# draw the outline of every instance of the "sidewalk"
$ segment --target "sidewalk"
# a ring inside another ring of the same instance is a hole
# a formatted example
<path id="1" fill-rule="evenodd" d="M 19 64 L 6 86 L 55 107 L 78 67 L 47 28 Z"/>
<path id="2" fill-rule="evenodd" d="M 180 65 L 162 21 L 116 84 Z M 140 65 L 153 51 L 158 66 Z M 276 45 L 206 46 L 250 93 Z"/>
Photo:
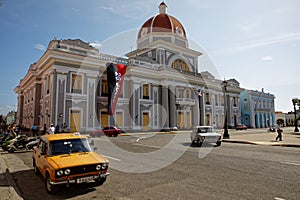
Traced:
<path id="1" fill-rule="evenodd" d="M 229 133 L 230 137 L 229 139 L 225 139 L 221 140 L 224 142 L 235 143 L 245 144 L 260 145 L 272 146 L 293 147 L 300 148 L 300 132 L 298 133 L 294 133 L 294 127 L 283 127 L 282 140 L 283 141 L 276 141 L 277 132 L 268 132 L 266 128 L 255 129 L 241 130 L 237 131 L 234 129 L 229 129 Z M 153 132 L 127 133 L 123 133 L 118 136 L 132 136 L 136 135 L 159 134 L 176 134 L 180 133 L 185 134 L 189 133 L 189 131 L 173 131 L 169 132 Z M 217 132 L 221 134 L 223 134 L 223 129 L 218 129 Z"/>
<path id="2" fill-rule="evenodd" d="M 5 161 L 2 156 L 3 155 L 0 155 L 0 199 L 5 200 L 21 200 L 24 198 L 21 198 L 17 192 L 18 190 L 15 182 L 13 179 L 13 178 L 8 169 L 8 167 Z M 0 153 L 1 154 L 1 151 Z"/>
<path id="3" fill-rule="evenodd" d="M 241 131 L 229 130 L 230 138 L 231 139 L 223 139 L 223 142 L 239 143 L 244 144 L 263 145 L 272 146 L 293 147 L 300 147 L 300 133 L 294 133 L 294 128 L 292 127 L 283 127 L 282 141 L 276 141 L 277 132 L 267 132 L 267 129 L 255 129 L 255 133 L 254 131 L 250 129 Z"/>

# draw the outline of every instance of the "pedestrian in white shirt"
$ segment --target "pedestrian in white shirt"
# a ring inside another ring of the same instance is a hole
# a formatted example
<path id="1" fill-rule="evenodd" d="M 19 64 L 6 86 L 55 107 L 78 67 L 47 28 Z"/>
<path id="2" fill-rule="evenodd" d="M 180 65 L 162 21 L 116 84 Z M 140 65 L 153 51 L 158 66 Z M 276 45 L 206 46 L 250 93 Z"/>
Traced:
<path id="1" fill-rule="evenodd" d="M 54 134 L 55 132 L 55 128 L 53 124 L 51 124 L 49 129 L 48 132 L 50 134 Z"/>

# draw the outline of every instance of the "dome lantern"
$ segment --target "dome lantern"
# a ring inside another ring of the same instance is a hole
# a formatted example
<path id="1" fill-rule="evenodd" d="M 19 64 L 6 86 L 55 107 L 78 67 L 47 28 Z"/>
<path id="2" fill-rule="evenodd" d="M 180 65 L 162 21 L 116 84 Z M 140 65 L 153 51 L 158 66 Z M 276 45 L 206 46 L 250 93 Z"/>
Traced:
<path id="1" fill-rule="evenodd" d="M 167 6 L 163 1 L 159 6 L 159 13 L 162 14 L 166 14 L 166 10 Z"/>

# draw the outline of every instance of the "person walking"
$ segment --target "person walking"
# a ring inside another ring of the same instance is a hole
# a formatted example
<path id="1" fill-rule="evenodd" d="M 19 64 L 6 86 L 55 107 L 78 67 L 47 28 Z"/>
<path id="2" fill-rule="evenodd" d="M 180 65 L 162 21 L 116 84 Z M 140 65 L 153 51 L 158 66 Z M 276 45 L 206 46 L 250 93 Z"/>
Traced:
<path id="1" fill-rule="evenodd" d="M 283 130 L 281 129 L 279 125 L 275 128 L 277 128 L 277 133 L 276 142 L 279 138 L 279 141 L 282 141 L 282 134 Z"/>
<path id="2" fill-rule="evenodd" d="M 48 132 L 50 134 L 54 134 L 55 132 L 55 128 L 53 124 L 51 124 L 49 129 Z"/>

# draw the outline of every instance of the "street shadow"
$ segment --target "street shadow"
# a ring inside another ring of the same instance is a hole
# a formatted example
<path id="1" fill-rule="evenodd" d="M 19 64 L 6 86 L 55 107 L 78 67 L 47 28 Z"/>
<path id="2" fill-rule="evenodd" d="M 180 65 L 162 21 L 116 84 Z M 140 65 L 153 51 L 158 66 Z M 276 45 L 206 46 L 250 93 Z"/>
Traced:
<path id="1" fill-rule="evenodd" d="M 7 151 L 1 151 L 1 154 L 5 155 L 6 154 L 19 154 L 31 152 L 34 150 L 18 150 L 20 151 L 15 151 L 12 153 L 11 153 Z"/>
<path id="2" fill-rule="evenodd" d="M 77 184 L 79 185 L 73 184 L 69 186 L 71 187 L 61 186 L 59 187 L 56 194 L 52 195 L 48 194 L 45 188 L 45 182 L 44 178 L 40 175 L 36 175 L 32 169 L 28 170 L 25 170 L 12 173 L 11 174 L 16 184 L 18 189 L 15 191 L 19 191 L 21 197 L 27 200 L 34 200 L 39 199 L 48 200 L 67 199 L 72 198 L 79 195 L 83 195 L 92 192 L 96 190 L 95 184 L 93 183 Z"/>
<path id="3" fill-rule="evenodd" d="M 209 143 L 204 143 L 201 145 L 197 145 L 199 144 L 188 142 L 182 143 L 183 146 L 189 146 L 193 148 L 205 148 L 209 147 L 209 148 L 217 146 L 218 145 L 214 145 Z"/>

